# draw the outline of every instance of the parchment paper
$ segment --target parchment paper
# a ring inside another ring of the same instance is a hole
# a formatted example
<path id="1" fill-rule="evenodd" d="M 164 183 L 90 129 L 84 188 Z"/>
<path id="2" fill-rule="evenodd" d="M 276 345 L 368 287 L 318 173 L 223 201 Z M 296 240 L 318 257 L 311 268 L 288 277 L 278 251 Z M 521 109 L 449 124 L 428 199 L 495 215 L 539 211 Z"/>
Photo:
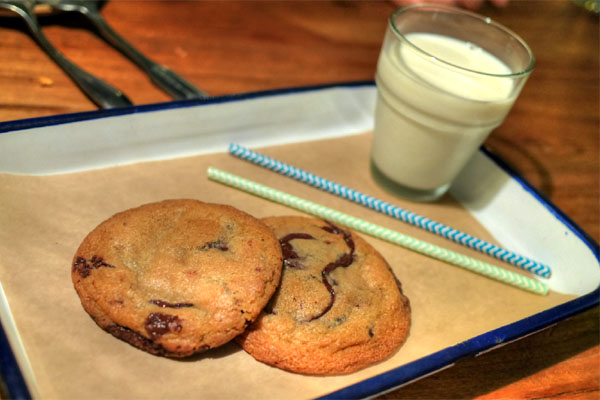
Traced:
<path id="1" fill-rule="evenodd" d="M 150 355 L 116 339 L 99 328 L 83 310 L 70 278 L 71 261 L 75 251 L 87 233 L 114 213 L 146 203 L 171 198 L 192 198 L 204 201 L 230 204 L 257 217 L 300 214 L 295 211 L 207 180 L 206 167 L 214 166 L 347 213 L 498 265 L 497 261 L 380 214 L 222 153 L 164 161 L 142 163 L 54 176 L 30 176 L 0 175 L 0 278 L 35 375 L 39 394 L 44 398 L 122 398 L 293 399 L 319 396 L 360 381 L 574 298 L 554 293 L 538 296 L 363 235 L 388 260 L 411 302 L 412 328 L 406 344 L 388 360 L 353 374 L 333 377 L 302 376 L 260 364 L 233 343 L 186 360 L 173 360 Z M 370 133 L 349 137 L 266 148 L 263 153 L 493 242 L 489 233 L 448 195 L 439 202 L 431 204 L 409 203 L 395 197 L 375 184 L 369 172 Z M 520 272 L 517 268 L 502 264 L 505 268 Z"/>

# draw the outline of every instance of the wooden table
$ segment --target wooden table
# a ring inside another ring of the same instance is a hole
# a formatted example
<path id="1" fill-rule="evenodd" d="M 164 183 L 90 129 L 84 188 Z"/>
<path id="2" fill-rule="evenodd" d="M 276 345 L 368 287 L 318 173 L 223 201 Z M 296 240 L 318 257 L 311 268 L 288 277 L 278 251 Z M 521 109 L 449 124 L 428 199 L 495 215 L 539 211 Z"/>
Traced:
<path id="1" fill-rule="evenodd" d="M 378 54 L 388 17 L 395 6 L 388 2 L 228 2 L 114 1 L 106 4 L 101 12 L 112 26 L 145 54 L 176 71 L 191 82 L 214 95 L 335 82 L 373 79 Z M 478 11 L 517 31 L 530 45 L 538 60 L 535 70 L 505 123 L 495 131 L 486 144 L 533 184 L 597 242 L 600 237 L 599 207 L 599 59 L 598 16 L 588 12 L 569 1 L 513 1 L 507 8 L 499 9 L 486 5 Z M 595 308 L 551 328 L 476 358 L 461 361 L 451 368 L 387 394 L 382 398 L 600 398 L 599 309 Z M 0 17 L 0 121 L 6 121 L 97 109 L 30 38 L 22 21 L 16 18 Z M 124 91 L 136 105 L 168 101 L 169 97 L 157 89 L 133 64 L 91 32 L 89 24 L 79 16 L 70 14 L 42 18 L 45 32 L 52 42 L 75 63 Z"/>

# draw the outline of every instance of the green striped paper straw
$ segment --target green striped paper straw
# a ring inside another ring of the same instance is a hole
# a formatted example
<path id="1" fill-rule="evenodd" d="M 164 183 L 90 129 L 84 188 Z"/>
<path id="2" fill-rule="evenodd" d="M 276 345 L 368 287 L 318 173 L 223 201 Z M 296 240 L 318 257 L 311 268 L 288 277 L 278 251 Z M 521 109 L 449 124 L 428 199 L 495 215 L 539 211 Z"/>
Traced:
<path id="1" fill-rule="evenodd" d="M 430 257 L 468 270 L 518 288 L 542 295 L 548 294 L 548 288 L 544 283 L 467 256 L 403 234 L 315 203 L 218 169 L 210 166 L 207 171 L 210 179 L 260 197 L 312 215 L 316 217 L 332 221 L 368 235 L 378 238 Z"/>

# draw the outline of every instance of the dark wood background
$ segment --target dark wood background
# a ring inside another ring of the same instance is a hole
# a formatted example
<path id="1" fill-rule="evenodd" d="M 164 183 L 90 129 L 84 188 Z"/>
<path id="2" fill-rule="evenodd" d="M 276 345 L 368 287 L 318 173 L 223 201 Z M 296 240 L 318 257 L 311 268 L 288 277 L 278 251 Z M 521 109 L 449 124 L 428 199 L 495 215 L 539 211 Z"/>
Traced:
<path id="1" fill-rule="evenodd" d="M 286 87 L 373 79 L 378 54 L 389 15 L 396 6 L 390 2 L 350 1 L 277 2 L 189 1 L 114 1 L 106 3 L 101 13 L 113 27 L 146 55 L 174 70 L 212 95 L 228 94 Z M 477 10 L 517 32 L 530 44 L 537 59 L 536 68 L 506 121 L 487 139 L 486 146 L 504 159 L 563 211 L 597 243 L 600 239 L 599 198 L 600 111 L 599 106 L 599 17 L 568 0 L 513 1 L 502 9 L 487 4 Z M 517 398 L 600 399 L 599 311 L 596 307 L 544 331 L 481 356 L 461 361 L 451 368 L 382 396 L 386 398 Z M 41 50 L 30 37 L 23 22 L 16 17 L 0 16 L 0 122 L 97 109 L 94 105 Z M 86 20 L 77 14 L 41 17 L 46 35 L 72 61 L 122 90 L 136 105 L 170 101 L 169 97 L 153 86 L 140 70 L 96 35 Z"/>

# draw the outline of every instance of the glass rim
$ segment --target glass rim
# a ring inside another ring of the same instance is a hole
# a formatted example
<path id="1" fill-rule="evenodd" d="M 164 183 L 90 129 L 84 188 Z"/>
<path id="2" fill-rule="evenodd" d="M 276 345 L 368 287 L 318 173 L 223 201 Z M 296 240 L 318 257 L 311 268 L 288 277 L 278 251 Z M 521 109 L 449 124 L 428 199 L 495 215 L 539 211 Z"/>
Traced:
<path id="1" fill-rule="evenodd" d="M 535 62 L 534 54 L 528 44 L 517 34 L 505 26 L 489 18 L 482 15 L 455 7 L 442 5 L 423 3 L 425 4 L 415 4 L 402 7 L 395 10 L 389 18 L 389 25 L 394 33 L 420 53 L 428 58 L 460 70 L 486 76 L 502 78 L 513 78 L 525 76 L 531 73 L 534 68 Z M 447 61 L 439 57 L 424 50 L 409 40 L 395 25 L 395 17 L 400 14 L 414 9 L 426 9 L 437 10 L 448 13 L 450 12 L 473 18 L 485 24 L 498 29 L 515 39 L 526 51 L 529 57 L 529 64 L 522 71 L 512 72 L 509 74 L 495 74 L 466 68 Z"/>

